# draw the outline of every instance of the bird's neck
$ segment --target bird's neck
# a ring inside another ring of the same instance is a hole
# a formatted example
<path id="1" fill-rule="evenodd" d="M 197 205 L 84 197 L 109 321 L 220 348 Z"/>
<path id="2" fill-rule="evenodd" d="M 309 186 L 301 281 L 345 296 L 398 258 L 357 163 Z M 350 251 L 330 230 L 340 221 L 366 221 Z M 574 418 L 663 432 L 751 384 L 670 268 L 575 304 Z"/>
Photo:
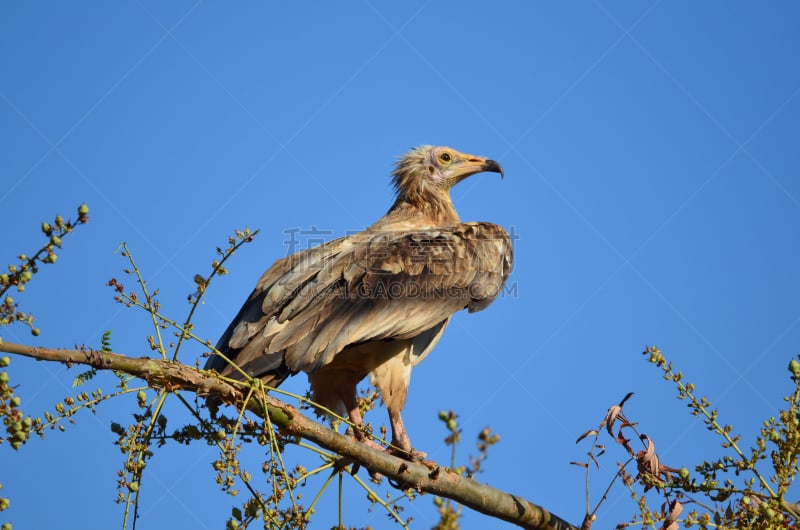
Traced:
<path id="1" fill-rule="evenodd" d="M 390 209 L 384 219 L 392 223 L 396 222 L 409 223 L 421 227 L 437 227 L 448 226 L 461 222 L 447 191 L 437 191 L 423 194 L 401 194 Z"/>

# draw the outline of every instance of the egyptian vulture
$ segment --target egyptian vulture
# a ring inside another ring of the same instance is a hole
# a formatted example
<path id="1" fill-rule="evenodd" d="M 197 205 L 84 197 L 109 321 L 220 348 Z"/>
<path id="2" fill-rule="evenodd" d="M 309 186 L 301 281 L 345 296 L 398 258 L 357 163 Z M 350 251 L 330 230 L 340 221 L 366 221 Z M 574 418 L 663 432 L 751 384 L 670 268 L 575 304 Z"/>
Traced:
<path id="1" fill-rule="evenodd" d="M 302 371 L 308 374 L 314 402 L 349 418 L 357 439 L 376 447 L 365 432 L 356 397 L 357 384 L 368 375 L 378 389 L 388 411 L 392 432 L 391 451 L 407 458 L 416 458 L 401 417 L 413 367 L 422 361 L 440 339 L 453 313 L 464 308 L 472 312 L 486 308 L 500 293 L 512 268 L 512 243 L 504 228 L 485 222 L 461 222 L 450 197 L 450 188 L 473 173 L 503 171 L 496 161 L 462 153 L 447 147 L 421 146 L 410 151 L 398 161 L 392 177 L 397 198 L 387 214 L 365 230 L 279 259 L 262 275 L 253 291 L 216 345 L 219 352 L 250 376 L 261 378 L 267 386 L 277 387 L 289 376 Z M 221 356 L 212 355 L 204 367 L 239 380 L 243 376 Z"/>

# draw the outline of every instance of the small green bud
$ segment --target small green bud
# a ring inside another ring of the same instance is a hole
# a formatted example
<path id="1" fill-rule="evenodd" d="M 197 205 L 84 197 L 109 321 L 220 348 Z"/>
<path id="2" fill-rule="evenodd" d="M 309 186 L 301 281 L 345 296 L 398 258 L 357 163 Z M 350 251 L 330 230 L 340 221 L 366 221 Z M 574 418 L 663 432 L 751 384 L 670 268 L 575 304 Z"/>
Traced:
<path id="1" fill-rule="evenodd" d="M 224 440 L 226 437 L 226 433 L 223 429 L 219 429 L 216 433 L 216 438 L 219 440 Z"/>
<path id="2" fill-rule="evenodd" d="M 10 506 L 10 499 L 6 498 L 0 498 L 0 511 L 7 510 Z M 2 526 L 2 530 L 6 530 L 6 526 L 10 530 L 11 526 L 11 524 L 10 523 L 6 523 Z"/>
<path id="3" fill-rule="evenodd" d="M 792 359 L 790 362 L 789 367 L 789 371 L 795 375 L 800 375 L 800 362 L 796 359 Z"/>
<path id="4" fill-rule="evenodd" d="M 58 257 L 55 253 L 50 253 L 45 257 L 43 261 L 46 263 L 51 263 L 51 264 L 56 262 Z"/>
<path id="5" fill-rule="evenodd" d="M 0 367 L 5 367 L 9 366 L 11 362 L 11 358 L 9 356 L 5 356 L 1 358 L 0 359 Z"/>
<path id="6" fill-rule="evenodd" d="M 226 525 L 226 529 L 229 530 L 238 530 L 239 526 L 239 524 L 236 520 L 232 519 L 229 519 Z"/>
<path id="7" fill-rule="evenodd" d="M 23 426 L 24 429 L 29 430 L 32 426 L 33 421 L 32 421 L 31 417 L 25 417 L 22 422 Z"/>
<path id="8" fill-rule="evenodd" d="M 43 222 L 41 226 L 41 231 L 47 235 L 51 234 L 52 229 L 51 225 L 47 222 Z"/>
<path id="9" fill-rule="evenodd" d="M 7 384 L 9 381 L 9 376 L 7 372 L 0 372 L 0 384 Z"/>
<path id="10" fill-rule="evenodd" d="M 448 413 L 443 410 L 440 410 L 438 414 L 438 418 L 442 421 L 447 421 L 448 417 Z"/>
<path id="11" fill-rule="evenodd" d="M 12 306 L 14 303 L 14 299 L 9 295 L 7 295 L 4 301 L 5 304 L 9 306 Z"/>
<path id="12" fill-rule="evenodd" d="M 18 450 L 22 447 L 23 443 L 22 441 L 16 440 L 12 440 L 11 443 L 12 448 L 16 450 Z"/>
<path id="13" fill-rule="evenodd" d="M 683 480 L 687 480 L 689 478 L 690 474 L 689 470 L 685 467 L 682 467 L 679 471 L 679 475 Z"/>
<path id="14" fill-rule="evenodd" d="M 453 431 L 457 430 L 457 424 L 455 420 L 451 418 L 447 420 L 447 426 L 448 430 Z"/>
<path id="15" fill-rule="evenodd" d="M 57 217 L 56 215 L 55 222 L 56 226 L 60 228 L 63 227 L 64 223 L 64 220 L 62 216 L 58 215 Z"/>
<path id="16" fill-rule="evenodd" d="M 17 269 L 15 265 L 14 264 L 10 264 L 9 266 L 8 264 L 8 269 L 12 274 L 16 272 Z"/>
<path id="17" fill-rule="evenodd" d="M 53 245 L 60 247 L 61 245 L 61 241 L 60 237 L 54 235 L 52 236 L 51 236 L 50 240 Z"/>
<path id="18" fill-rule="evenodd" d="M 139 391 L 137 394 L 137 399 L 140 406 L 144 407 L 146 403 L 146 393 L 143 391 Z"/>
<path id="19" fill-rule="evenodd" d="M 9 280 L 9 277 L 7 273 L 3 273 L 1 274 L 0 275 L 0 284 L 7 284 Z"/>
<path id="20" fill-rule="evenodd" d="M 78 212 L 79 216 L 83 217 L 89 213 L 89 206 L 84 203 L 85 204 L 81 204 L 78 208 Z"/>
<path id="21" fill-rule="evenodd" d="M 131 482 L 130 484 L 129 482 L 128 489 L 132 492 L 138 492 L 139 490 L 139 486 L 138 482 Z"/>
<path id="22" fill-rule="evenodd" d="M 15 396 L 11 398 L 10 402 L 13 407 L 17 407 L 21 406 L 21 399 L 19 396 Z"/>
<path id="23" fill-rule="evenodd" d="M 26 270 L 20 274 L 20 281 L 25 282 L 30 281 L 32 278 L 32 274 L 30 271 Z"/>
<path id="24" fill-rule="evenodd" d="M 39 336 L 41 332 L 42 331 L 38 328 L 34 327 L 35 328 L 31 328 L 31 334 L 34 336 Z"/>
<path id="25" fill-rule="evenodd" d="M 4 523 L 0 529 L 1 530 L 12 530 L 12 524 L 10 523 Z M 0 507 L 0 511 L 1 510 L 4 508 Z"/>

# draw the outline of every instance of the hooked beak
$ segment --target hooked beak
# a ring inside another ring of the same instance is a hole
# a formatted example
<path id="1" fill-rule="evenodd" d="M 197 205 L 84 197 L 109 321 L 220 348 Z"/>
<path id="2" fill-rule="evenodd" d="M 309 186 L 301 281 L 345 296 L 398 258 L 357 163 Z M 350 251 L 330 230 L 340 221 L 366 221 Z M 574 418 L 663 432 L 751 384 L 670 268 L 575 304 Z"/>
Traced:
<path id="1" fill-rule="evenodd" d="M 460 162 L 455 168 L 455 182 L 459 182 L 469 176 L 483 172 L 491 172 L 500 173 L 502 178 L 504 174 L 502 167 L 497 161 L 483 157 L 463 154 L 460 158 Z"/>
<path id="2" fill-rule="evenodd" d="M 492 172 L 499 173 L 503 179 L 504 175 L 504 172 L 501 165 L 495 160 L 487 159 L 482 166 L 482 170 L 486 172 Z"/>

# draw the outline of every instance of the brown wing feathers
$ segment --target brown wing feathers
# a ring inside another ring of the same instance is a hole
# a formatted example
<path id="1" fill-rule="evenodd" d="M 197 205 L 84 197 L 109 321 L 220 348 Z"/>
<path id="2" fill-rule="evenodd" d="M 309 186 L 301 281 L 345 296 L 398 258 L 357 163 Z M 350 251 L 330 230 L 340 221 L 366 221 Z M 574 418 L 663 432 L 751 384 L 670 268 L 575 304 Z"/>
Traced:
<path id="1" fill-rule="evenodd" d="M 217 348 L 253 376 L 262 376 L 271 371 L 282 372 L 281 380 L 291 373 L 302 370 L 311 372 L 329 361 L 347 345 L 372 340 L 411 338 L 439 324 L 457 310 L 467 308 L 471 311 L 482 309 L 496 297 L 509 272 L 511 261 L 511 242 L 504 228 L 487 223 L 463 223 L 443 228 L 396 233 L 390 232 L 363 233 L 337 240 L 278 261 L 262 276 L 257 287 L 218 344 Z M 208 366 L 235 377 L 232 369 L 218 359 Z"/>

